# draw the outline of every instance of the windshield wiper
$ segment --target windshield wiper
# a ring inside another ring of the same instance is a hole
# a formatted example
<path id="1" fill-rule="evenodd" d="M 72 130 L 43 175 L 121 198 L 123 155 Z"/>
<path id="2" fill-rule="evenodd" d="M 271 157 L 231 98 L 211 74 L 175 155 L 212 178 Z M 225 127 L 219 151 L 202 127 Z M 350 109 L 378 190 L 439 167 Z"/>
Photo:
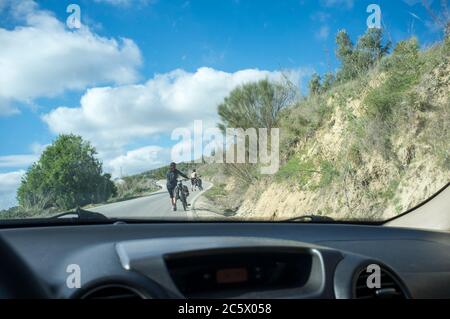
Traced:
<path id="1" fill-rule="evenodd" d="M 96 221 L 103 220 L 105 221 L 110 219 L 104 215 L 100 213 L 88 211 L 89 210 L 84 210 L 79 207 L 74 210 L 69 211 L 50 217 L 50 219 L 70 218 L 68 217 L 72 215 L 76 216 L 71 218 L 76 218 L 77 220 L 90 221 L 94 220 Z"/>
<path id="2" fill-rule="evenodd" d="M 81 209 L 82 208 L 78 208 L 73 210 L 61 213 L 57 215 L 49 217 L 45 217 L 24 219 L 0 219 L 0 228 L 32 227 L 48 226 L 53 225 L 74 225 L 97 224 L 107 224 L 126 223 L 126 221 L 114 218 L 109 218 L 102 214 Z"/>
<path id="3" fill-rule="evenodd" d="M 325 216 L 313 215 L 300 215 L 302 216 L 295 217 L 285 220 L 281 221 L 284 222 L 311 222 L 313 223 L 318 222 L 331 223 L 335 221 L 333 218 Z"/>

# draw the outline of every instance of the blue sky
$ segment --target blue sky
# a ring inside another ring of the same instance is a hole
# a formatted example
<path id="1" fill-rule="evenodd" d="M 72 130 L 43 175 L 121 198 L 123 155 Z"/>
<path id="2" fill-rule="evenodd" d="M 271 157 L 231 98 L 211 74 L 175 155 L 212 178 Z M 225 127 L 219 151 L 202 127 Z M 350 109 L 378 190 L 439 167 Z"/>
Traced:
<path id="1" fill-rule="evenodd" d="M 293 0 L 289 1 L 261 0 L 94 0 L 54 0 L 30 1 L 0 0 L 0 154 L 0 208 L 12 205 L 16 188 L 25 170 L 59 133 L 77 133 L 91 141 L 98 150 L 105 169 L 115 175 L 136 173 L 165 164 L 170 158 L 170 149 L 177 141 L 171 140 L 171 132 L 175 127 L 191 126 L 195 119 L 205 120 L 205 125 L 213 126 L 217 120 L 215 112 L 217 104 L 237 85 L 267 77 L 276 81 L 286 74 L 305 91 L 306 81 L 313 72 L 323 73 L 340 67 L 334 56 L 334 36 L 339 29 L 346 29 L 354 41 L 366 30 L 367 6 L 372 3 L 380 5 L 386 37 L 394 43 L 414 35 L 426 46 L 438 41 L 441 35 L 418 0 Z M 70 30 L 65 24 L 68 15 L 66 8 L 71 2 L 80 5 L 82 29 Z"/>
<path id="2" fill-rule="evenodd" d="M 326 47 L 332 53 L 334 46 L 334 36 L 338 29 L 346 28 L 354 39 L 366 30 L 367 6 L 372 3 L 379 4 L 382 9 L 384 22 L 388 35 L 394 42 L 414 34 L 426 42 L 433 41 L 440 35 L 429 31 L 425 24 L 410 14 L 414 13 L 425 21 L 430 19 L 417 0 L 353 0 L 291 0 L 285 1 L 263 0 L 254 1 L 250 0 L 169 0 L 148 1 L 116 0 L 94 2 L 85 0 L 78 2 L 82 10 L 82 18 L 100 35 L 108 37 L 126 37 L 132 39 L 145 55 L 145 62 L 141 71 L 144 76 L 171 71 L 175 68 L 182 68 L 188 71 L 194 71 L 200 67 L 207 66 L 232 72 L 245 68 L 257 68 L 270 70 L 303 66 L 311 66 L 325 72 L 327 67 L 322 64 Z M 67 16 L 64 4 L 71 1 L 48 0 L 41 2 L 41 6 L 54 12 L 60 20 L 64 21 Z M 338 66 L 331 53 L 332 67 Z M 110 5 L 110 3 L 124 3 L 121 5 Z M 329 31 L 320 34 L 322 28 Z"/>

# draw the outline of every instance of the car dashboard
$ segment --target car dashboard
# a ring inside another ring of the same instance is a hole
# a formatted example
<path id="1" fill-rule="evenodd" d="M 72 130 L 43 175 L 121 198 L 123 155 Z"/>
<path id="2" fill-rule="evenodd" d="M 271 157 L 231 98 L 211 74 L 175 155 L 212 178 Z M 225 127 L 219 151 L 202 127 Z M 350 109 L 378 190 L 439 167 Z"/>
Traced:
<path id="1" fill-rule="evenodd" d="M 450 298 L 450 233 L 390 227 L 342 224 L 266 223 L 122 223 L 98 225 L 8 228 L 0 230 L 0 234 L 16 251 L 51 290 L 55 298 L 113 299 L 128 298 L 245 298 L 258 299 L 287 298 L 361 299 L 380 298 Z M 67 284 L 71 265 L 76 265 L 80 272 L 80 286 L 74 288 Z M 378 268 L 381 279 L 380 285 L 372 289 L 366 284 L 373 268 Z"/>

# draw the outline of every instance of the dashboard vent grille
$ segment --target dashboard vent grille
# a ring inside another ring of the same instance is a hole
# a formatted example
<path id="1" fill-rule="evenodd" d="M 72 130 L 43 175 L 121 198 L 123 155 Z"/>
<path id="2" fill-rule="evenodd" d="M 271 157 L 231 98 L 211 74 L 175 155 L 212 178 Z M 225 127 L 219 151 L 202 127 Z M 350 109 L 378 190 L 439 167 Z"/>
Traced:
<path id="1" fill-rule="evenodd" d="M 357 278 L 355 285 L 354 291 L 354 295 L 356 299 L 403 299 L 407 298 L 405 291 L 403 290 L 400 282 L 395 276 L 385 269 L 382 268 L 380 273 L 381 275 L 381 283 L 380 288 L 369 288 L 367 284 L 367 279 L 371 274 L 366 272 L 365 269 L 361 272 Z"/>
<path id="2" fill-rule="evenodd" d="M 98 287 L 90 291 L 83 296 L 82 299 L 144 299 L 137 291 L 132 288 L 124 286 L 112 285 L 104 286 Z"/>

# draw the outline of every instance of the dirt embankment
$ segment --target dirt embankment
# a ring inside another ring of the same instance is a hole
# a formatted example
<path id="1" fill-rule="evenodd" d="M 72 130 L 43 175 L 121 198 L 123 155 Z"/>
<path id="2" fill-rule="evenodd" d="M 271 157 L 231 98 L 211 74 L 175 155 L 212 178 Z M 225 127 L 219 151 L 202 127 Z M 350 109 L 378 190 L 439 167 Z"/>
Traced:
<path id="1" fill-rule="evenodd" d="M 234 216 L 240 219 L 254 219 L 281 220 L 308 214 L 325 215 L 337 219 L 385 219 L 396 215 L 420 203 L 433 194 L 450 181 L 450 166 L 448 162 L 450 145 L 450 63 L 443 63 L 424 76 L 414 90 L 417 96 L 414 100 L 402 102 L 410 104 L 411 113 L 404 116 L 405 120 L 399 121 L 389 138 L 390 145 L 388 158 L 379 152 L 371 150 L 371 145 L 362 145 L 363 150 L 354 155 L 349 146 L 352 142 L 351 127 L 356 121 L 350 122 L 349 117 L 357 120 L 365 115 L 366 109 L 364 101 L 369 91 L 384 82 L 383 74 L 374 77 L 365 88 L 351 96 L 345 98 L 339 97 L 339 92 L 327 102 L 334 110 L 332 115 L 307 143 L 298 146 L 298 161 L 318 164 L 318 159 L 343 167 L 350 166 L 348 174 L 340 172 L 339 177 L 323 186 L 322 172 L 309 174 L 307 182 L 300 184 L 271 177 L 265 177 L 245 189 L 229 177 L 222 177 L 214 182 L 216 186 L 199 200 L 199 206 L 222 216 Z M 378 132 L 374 129 L 374 139 L 383 137 L 383 131 Z M 342 149 L 350 149 L 343 157 Z"/>
<path id="2" fill-rule="evenodd" d="M 400 124 L 390 138 L 393 156 L 387 159 L 376 152 L 360 153 L 359 165 L 353 165 L 352 173 L 325 187 L 293 187 L 291 183 L 286 183 L 272 180 L 262 181 L 250 187 L 244 195 L 245 199 L 237 212 L 238 217 L 249 218 L 256 216 L 267 219 L 282 219 L 309 214 L 325 215 L 338 219 L 346 218 L 385 219 L 396 215 L 420 203 L 433 194 L 450 181 L 450 171 L 448 165 L 442 165 L 443 157 L 447 158 L 450 147 L 449 125 L 450 121 L 450 64 L 441 64 L 429 74 L 425 76 L 416 88 L 419 100 L 430 106 L 428 110 L 420 110 L 409 116 L 409 121 Z M 364 113 L 364 98 L 370 88 L 379 85 L 383 79 L 371 81 L 368 89 L 358 96 L 347 99 L 343 105 L 337 105 L 334 113 L 328 123 L 316 133 L 313 142 L 303 146 L 302 159 L 313 160 L 318 157 L 325 158 L 331 162 L 342 161 L 341 149 L 349 142 L 348 131 L 349 124 L 344 114 L 349 111 L 356 119 Z M 320 173 L 309 181 L 310 185 L 315 183 Z M 337 102 L 329 99 L 328 103 L 334 104 Z M 384 194 L 377 197 L 373 194 Z"/>

